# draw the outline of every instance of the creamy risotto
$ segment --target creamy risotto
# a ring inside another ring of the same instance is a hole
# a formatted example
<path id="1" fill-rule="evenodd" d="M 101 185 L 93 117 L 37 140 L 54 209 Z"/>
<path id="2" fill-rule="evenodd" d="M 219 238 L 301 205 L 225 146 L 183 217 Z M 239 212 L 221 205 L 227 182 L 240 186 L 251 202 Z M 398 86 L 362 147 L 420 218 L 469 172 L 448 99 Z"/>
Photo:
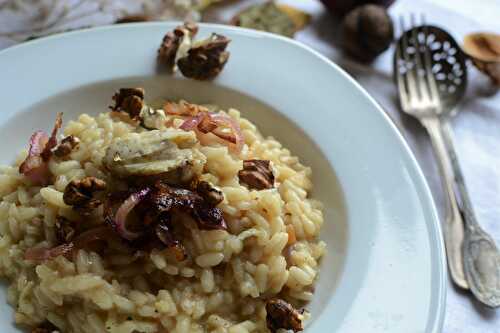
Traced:
<path id="1" fill-rule="evenodd" d="M 62 121 L 59 114 L 51 135 L 39 130 L 31 137 L 28 150 L 19 155 L 15 166 L 2 166 L 0 178 L 0 275 L 9 281 L 8 301 L 15 309 L 15 323 L 30 332 L 96 333 L 168 332 L 173 333 L 203 332 L 229 333 L 301 331 L 308 317 L 307 304 L 312 298 L 325 245 L 318 237 L 323 220 L 321 204 L 309 196 L 312 186 L 310 169 L 272 137 L 263 137 L 256 127 L 235 109 L 221 110 L 215 107 L 168 101 L 154 108 L 146 104 L 142 88 L 121 89 L 114 97 L 112 110 L 93 117 L 86 114 L 67 122 L 62 135 L 57 133 Z"/>

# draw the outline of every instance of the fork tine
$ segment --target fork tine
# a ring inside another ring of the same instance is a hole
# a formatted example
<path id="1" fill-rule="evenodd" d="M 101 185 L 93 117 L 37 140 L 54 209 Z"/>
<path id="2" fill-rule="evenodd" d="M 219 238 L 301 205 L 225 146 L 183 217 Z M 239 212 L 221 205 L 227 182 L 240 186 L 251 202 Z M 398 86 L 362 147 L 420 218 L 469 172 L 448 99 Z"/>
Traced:
<path id="1" fill-rule="evenodd" d="M 396 72 L 395 74 L 396 80 L 399 96 L 400 103 L 403 110 L 407 110 L 409 105 L 408 95 L 406 86 L 405 85 L 405 81 L 404 74 L 401 73 L 398 62 L 401 58 L 402 51 L 401 50 L 401 43 L 397 43 L 396 48 L 395 64 L 394 69 Z"/>
<path id="2" fill-rule="evenodd" d="M 437 86 L 433 71 L 432 70 L 432 63 L 431 56 L 430 47 L 427 43 L 428 33 L 428 26 L 427 26 L 424 14 L 423 13 L 421 19 L 423 27 L 425 45 L 424 58 L 424 62 L 426 75 L 425 76 L 428 82 L 430 94 L 430 99 L 433 104 L 440 108 L 440 100 Z"/>
<path id="3" fill-rule="evenodd" d="M 395 63 L 394 70 L 396 71 L 395 75 L 399 96 L 400 103 L 403 110 L 407 110 L 410 105 L 410 97 L 408 91 L 408 85 L 406 76 L 406 72 L 402 72 L 402 68 L 406 68 L 406 62 L 403 58 L 403 52 L 402 42 L 398 42 L 396 45 L 396 50 Z M 401 26 L 401 37 L 404 33 L 404 26 Z M 402 58 L 403 59 L 403 63 L 401 63 Z"/>
<path id="4" fill-rule="evenodd" d="M 403 76 L 406 82 L 406 85 L 408 90 L 409 98 L 418 98 L 416 84 L 416 80 L 414 67 L 407 70 Z M 405 30 L 405 26 L 404 17 L 400 15 L 400 25 L 402 33 L 401 40 L 401 51 L 403 59 L 406 63 L 410 63 L 409 55 L 407 51 L 408 45 L 408 37 Z"/>
<path id="5" fill-rule="evenodd" d="M 429 86 L 427 81 L 425 77 L 423 77 L 424 67 L 422 57 L 420 39 L 419 41 L 420 30 L 417 26 L 415 20 L 416 22 L 415 14 L 411 13 L 410 17 L 412 28 L 412 33 L 413 45 L 415 49 L 414 58 L 416 78 L 417 78 L 417 85 L 421 98 L 426 101 L 429 101 L 430 97 L 429 96 Z M 424 42 L 424 49 L 426 46 Z"/>

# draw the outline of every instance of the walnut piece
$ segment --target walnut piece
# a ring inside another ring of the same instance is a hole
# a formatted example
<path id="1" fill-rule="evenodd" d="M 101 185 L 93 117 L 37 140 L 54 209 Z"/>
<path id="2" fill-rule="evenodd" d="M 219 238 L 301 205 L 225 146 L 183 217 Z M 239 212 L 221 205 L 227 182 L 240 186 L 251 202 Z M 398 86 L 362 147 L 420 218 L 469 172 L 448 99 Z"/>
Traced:
<path id="1" fill-rule="evenodd" d="M 164 217 L 165 214 L 169 214 L 172 209 L 189 214 L 196 222 L 199 228 L 205 230 L 221 229 L 226 231 L 227 225 L 224 219 L 222 211 L 218 208 L 209 205 L 202 196 L 188 189 L 170 186 L 162 181 L 159 181 L 154 184 L 154 189 L 148 196 L 146 203 L 148 204 L 147 213 L 153 221 L 156 217 Z"/>
<path id="2" fill-rule="evenodd" d="M 296 310 L 293 306 L 281 299 L 276 298 L 268 301 L 266 305 L 266 313 L 267 311 L 266 321 L 268 329 L 273 333 L 278 331 L 279 329 L 292 330 L 295 332 L 301 331 L 303 330 L 302 323 L 302 315 L 303 311 Z"/>
<path id="3" fill-rule="evenodd" d="M 230 53 L 225 50 L 230 41 L 229 39 L 224 36 L 213 33 L 210 37 L 202 41 L 195 43 L 189 50 L 186 56 L 179 58 L 177 64 L 180 70 L 185 77 L 201 80 L 209 80 L 214 78 L 221 72 L 229 58 Z"/>
<path id="4" fill-rule="evenodd" d="M 189 47 L 191 43 L 191 39 L 197 34 L 198 30 L 198 26 L 193 23 L 184 23 L 183 25 L 177 26 L 174 30 L 167 33 L 164 37 L 160 46 L 158 50 L 158 56 L 157 58 L 159 63 L 165 65 L 168 69 L 172 71 L 174 70 L 176 61 L 179 57 L 179 53 L 186 52 Z"/>
<path id="5" fill-rule="evenodd" d="M 56 237 L 60 244 L 62 244 L 71 242 L 75 235 L 75 229 L 71 221 L 67 220 L 68 219 L 61 217 L 57 217 L 55 225 L 55 229 Z"/>
<path id="6" fill-rule="evenodd" d="M 91 211 L 100 205 L 101 201 L 93 197 L 95 192 L 101 191 L 106 189 L 106 182 L 100 179 L 93 177 L 86 177 L 80 180 L 72 180 L 66 187 L 63 195 L 63 199 L 66 204 L 71 206 L 83 215 L 87 215 L 91 213 Z"/>
<path id="7" fill-rule="evenodd" d="M 72 135 L 68 135 L 70 136 L 65 137 L 61 142 L 56 148 L 54 151 L 54 155 L 58 157 L 63 157 L 69 155 L 73 149 L 77 148 L 79 144 L 79 139 Z"/>
<path id="8" fill-rule="evenodd" d="M 133 119 L 137 119 L 144 105 L 144 100 L 145 92 L 143 88 L 121 88 L 113 97 L 114 102 L 115 100 L 115 105 L 110 107 L 114 111 L 121 111 L 126 113 Z"/>
<path id="9" fill-rule="evenodd" d="M 198 181 L 195 188 L 197 193 L 211 206 L 215 207 L 216 206 L 224 200 L 224 196 L 222 192 L 213 186 L 213 185 L 206 181 Z"/>
<path id="10" fill-rule="evenodd" d="M 240 184 L 244 184 L 251 189 L 255 189 L 260 190 L 265 189 L 269 189 L 274 187 L 274 175 L 272 170 L 271 165 L 269 160 L 245 160 L 243 163 L 243 169 L 238 172 L 238 175 Z"/>

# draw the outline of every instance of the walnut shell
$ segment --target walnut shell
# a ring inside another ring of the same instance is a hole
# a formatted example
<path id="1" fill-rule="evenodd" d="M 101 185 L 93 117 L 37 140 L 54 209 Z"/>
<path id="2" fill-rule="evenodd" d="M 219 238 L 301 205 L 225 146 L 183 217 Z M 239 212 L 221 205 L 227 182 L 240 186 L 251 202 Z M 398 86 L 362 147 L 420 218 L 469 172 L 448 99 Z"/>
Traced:
<path id="1" fill-rule="evenodd" d="M 385 9 L 381 6 L 369 4 L 358 7 L 353 10 L 346 15 L 342 23 L 341 32 L 342 30 L 341 46 L 347 54 L 363 62 L 368 62 L 373 60 L 388 48 L 393 40 L 394 34 L 393 22 Z"/>
<path id="2" fill-rule="evenodd" d="M 500 35 L 492 33 L 474 33 L 465 36 L 463 47 L 464 52 L 471 58 L 474 65 L 481 71 L 490 77 L 492 81 L 495 85 L 500 86 Z"/>

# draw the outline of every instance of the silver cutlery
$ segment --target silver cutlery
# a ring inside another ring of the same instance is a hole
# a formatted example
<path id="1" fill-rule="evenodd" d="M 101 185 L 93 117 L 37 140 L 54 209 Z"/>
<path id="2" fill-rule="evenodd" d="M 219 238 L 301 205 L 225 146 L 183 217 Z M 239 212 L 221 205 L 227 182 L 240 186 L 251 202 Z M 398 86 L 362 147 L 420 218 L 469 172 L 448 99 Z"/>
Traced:
<path id="1" fill-rule="evenodd" d="M 479 225 L 476 219 L 453 143 L 449 120 L 456 112 L 456 107 L 464 95 L 467 83 L 466 58 L 453 38 L 445 31 L 437 27 L 426 25 L 415 27 L 415 18 L 412 14 L 410 30 L 405 29 L 404 18 L 400 23 L 403 33 L 397 44 L 394 60 L 394 74 L 398 89 L 402 108 L 404 112 L 418 119 L 429 134 L 438 163 L 447 200 L 446 220 L 444 227 L 444 236 L 450 273 L 453 280 L 457 285 L 465 289 L 468 287 L 479 301 L 490 307 L 500 307 L 500 255 L 494 241 Z"/>

